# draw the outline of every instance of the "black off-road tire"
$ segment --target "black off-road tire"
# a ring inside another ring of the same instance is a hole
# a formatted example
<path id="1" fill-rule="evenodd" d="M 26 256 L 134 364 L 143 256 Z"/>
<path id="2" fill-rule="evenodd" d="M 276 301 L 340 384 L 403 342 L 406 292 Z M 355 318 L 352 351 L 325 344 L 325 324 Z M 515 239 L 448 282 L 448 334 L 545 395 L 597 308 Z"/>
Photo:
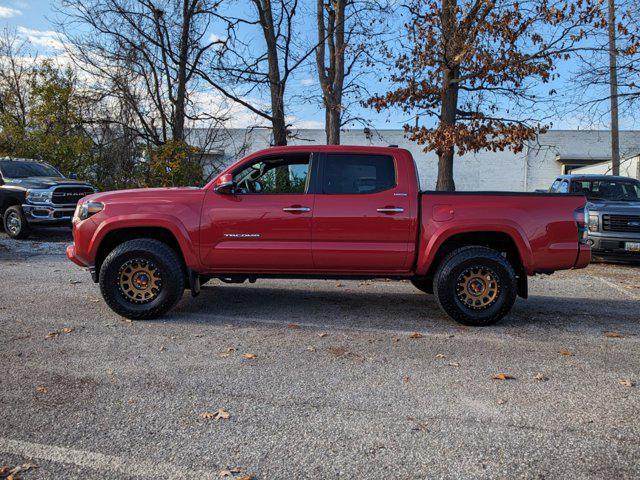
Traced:
<path id="1" fill-rule="evenodd" d="M 153 239 L 142 238 L 127 241 L 119 245 L 111 251 L 105 259 L 100 268 L 99 277 L 100 290 L 104 299 L 111 309 L 120 315 L 133 320 L 140 320 L 156 318 L 167 312 L 182 298 L 185 286 L 183 266 L 176 252 L 163 242 Z M 120 270 L 126 263 L 136 259 L 153 263 L 160 273 L 162 280 L 161 288 L 157 296 L 147 303 L 138 304 L 127 298 L 120 286 Z"/>
<path id="2" fill-rule="evenodd" d="M 3 218 L 3 226 L 5 231 L 11 238 L 18 239 L 25 239 L 30 235 L 31 229 L 28 224 L 21 207 L 17 205 L 13 205 L 5 210 Z M 12 220 L 16 219 L 20 225 L 16 228 L 15 224 Z"/>
<path id="3" fill-rule="evenodd" d="M 429 294 L 433 294 L 434 290 L 433 281 L 429 279 L 423 278 L 415 278 L 411 280 L 412 285 L 423 292 Z"/>
<path id="4" fill-rule="evenodd" d="M 517 283 L 516 274 L 511 264 L 498 252 L 490 248 L 478 246 L 466 246 L 458 249 L 447 255 L 438 268 L 433 285 L 436 298 L 442 310 L 459 323 L 471 326 L 486 326 L 496 323 L 508 313 L 514 304 L 517 294 Z M 484 267 L 489 269 L 496 275 L 499 288 L 495 300 L 485 307 L 477 309 L 464 304 L 458 296 L 457 283 L 460 276 L 469 269 L 476 267 Z"/>

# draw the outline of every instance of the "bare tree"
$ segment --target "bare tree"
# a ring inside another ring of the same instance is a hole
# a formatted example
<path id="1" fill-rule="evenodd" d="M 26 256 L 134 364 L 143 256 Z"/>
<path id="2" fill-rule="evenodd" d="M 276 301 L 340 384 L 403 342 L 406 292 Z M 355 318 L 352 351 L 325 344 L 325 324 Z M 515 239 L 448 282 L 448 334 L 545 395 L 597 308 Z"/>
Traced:
<path id="1" fill-rule="evenodd" d="M 136 129 L 141 138 L 155 145 L 162 145 L 169 140 L 184 141 L 186 122 L 215 122 L 217 119 L 197 108 L 191 97 L 202 89 L 200 78 L 196 73 L 205 60 L 223 46 L 224 40 L 209 37 L 209 26 L 216 20 L 226 21 L 218 12 L 219 2 L 203 2 L 199 0 L 61 0 L 59 11 L 63 14 L 59 23 L 67 40 L 68 52 L 79 69 L 85 72 L 92 89 L 100 93 L 104 99 L 127 103 L 129 111 L 135 113 L 135 122 L 124 127 Z"/>
<path id="2" fill-rule="evenodd" d="M 217 62 L 199 70 L 201 77 L 215 89 L 229 99 L 236 102 L 271 124 L 273 145 L 287 145 L 289 124 L 286 119 L 286 88 L 295 71 L 305 64 L 315 50 L 316 44 L 309 46 L 300 38 L 301 33 L 297 26 L 297 21 L 300 17 L 298 0 L 251 0 L 248 14 L 234 19 L 234 28 L 229 31 L 230 36 L 226 41 L 225 49 L 217 59 Z M 269 97 L 265 103 L 260 99 L 265 95 Z M 257 29 L 259 33 L 257 39 L 252 34 Z"/>
<path id="3" fill-rule="evenodd" d="M 372 63 L 372 47 L 386 32 L 384 19 L 393 14 L 391 5 L 381 1 L 355 0 L 316 0 L 317 41 L 316 58 L 317 72 L 322 93 L 322 101 L 325 112 L 325 127 L 327 144 L 339 144 L 341 127 L 355 119 L 345 115 L 348 106 L 343 98 L 352 94 L 361 98 L 366 89 L 364 85 L 362 67 Z"/>

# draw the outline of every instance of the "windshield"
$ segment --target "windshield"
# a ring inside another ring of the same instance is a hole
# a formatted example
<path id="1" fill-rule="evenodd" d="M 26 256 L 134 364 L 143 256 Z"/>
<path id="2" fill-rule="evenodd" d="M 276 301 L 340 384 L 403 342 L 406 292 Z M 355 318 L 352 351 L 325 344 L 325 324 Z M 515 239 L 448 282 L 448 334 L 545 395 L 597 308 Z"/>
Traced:
<path id="1" fill-rule="evenodd" d="M 3 160 L 0 160 L 0 171 L 5 178 L 16 178 L 39 177 L 64 177 L 61 173 L 51 166 L 46 164 L 29 161 Z"/>
<path id="2" fill-rule="evenodd" d="M 582 193 L 590 200 L 636 201 L 640 202 L 640 182 L 632 179 L 625 180 L 617 179 L 596 179 L 592 180 L 588 179 L 579 179 L 571 181 L 571 192 L 576 193 Z"/>

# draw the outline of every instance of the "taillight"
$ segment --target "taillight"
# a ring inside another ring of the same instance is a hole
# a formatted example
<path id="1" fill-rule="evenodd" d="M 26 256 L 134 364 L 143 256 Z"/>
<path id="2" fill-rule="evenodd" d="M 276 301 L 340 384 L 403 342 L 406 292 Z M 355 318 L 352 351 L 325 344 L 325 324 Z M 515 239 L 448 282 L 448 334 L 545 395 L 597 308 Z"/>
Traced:
<path id="1" fill-rule="evenodd" d="M 585 206 L 578 208 L 574 211 L 574 218 L 576 222 L 578 231 L 578 241 L 581 243 L 588 243 L 588 226 L 589 212 L 588 207 L 585 203 Z"/>

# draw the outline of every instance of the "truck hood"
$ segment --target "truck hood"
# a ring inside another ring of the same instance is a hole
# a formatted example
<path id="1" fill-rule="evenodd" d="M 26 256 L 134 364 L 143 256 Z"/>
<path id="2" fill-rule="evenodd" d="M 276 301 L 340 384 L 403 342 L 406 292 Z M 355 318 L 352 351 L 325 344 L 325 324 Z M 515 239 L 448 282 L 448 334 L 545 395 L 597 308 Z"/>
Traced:
<path id="1" fill-rule="evenodd" d="M 9 178 L 5 179 L 5 184 L 26 189 L 44 189 L 55 186 L 73 186 L 92 187 L 88 183 L 76 180 L 58 177 L 28 177 L 24 178 L 14 178 L 16 179 Z"/>
<path id="2" fill-rule="evenodd" d="M 590 200 L 588 203 L 589 210 L 594 212 L 618 214 L 629 215 L 640 215 L 640 201 L 636 202 L 630 201 L 619 201 L 597 200 Z"/>

